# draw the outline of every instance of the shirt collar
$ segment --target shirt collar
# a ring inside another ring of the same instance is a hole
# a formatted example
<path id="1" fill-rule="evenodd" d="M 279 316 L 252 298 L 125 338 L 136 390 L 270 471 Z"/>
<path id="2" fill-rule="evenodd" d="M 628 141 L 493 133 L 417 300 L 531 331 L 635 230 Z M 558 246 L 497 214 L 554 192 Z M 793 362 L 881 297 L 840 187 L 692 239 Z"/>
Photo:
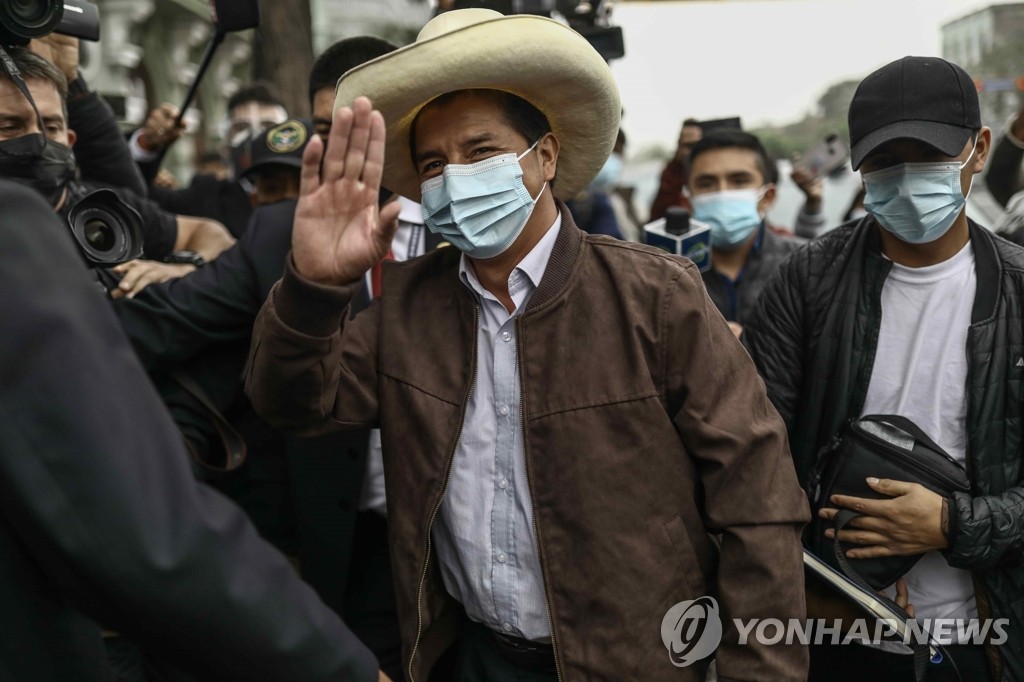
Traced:
<path id="1" fill-rule="evenodd" d="M 509 292 L 519 309 L 522 304 L 518 295 L 528 288 L 530 292 L 538 286 L 548 265 L 558 234 L 562 214 L 558 212 L 554 221 L 541 239 L 526 255 L 510 274 L 508 282 Z M 494 298 L 480 283 L 466 255 L 462 253 L 459 266 L 459 276 L 462 283 L 481 297 Z"/>

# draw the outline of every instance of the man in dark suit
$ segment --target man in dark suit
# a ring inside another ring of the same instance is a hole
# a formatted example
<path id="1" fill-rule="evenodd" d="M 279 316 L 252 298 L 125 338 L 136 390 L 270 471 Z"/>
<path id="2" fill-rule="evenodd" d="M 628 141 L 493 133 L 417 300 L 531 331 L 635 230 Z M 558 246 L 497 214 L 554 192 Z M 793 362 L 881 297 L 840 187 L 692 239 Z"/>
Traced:
<path id="1" fill-rule="evenodd" d="M 378 676 L 375 658 L 294 574 L 285 560 L 258 537 L 239 509 L 215 492 L 193 481 L 179 436 L 115 322 L 108 304 L 89 278 L 53 212 L 34 191 L 0 181 L 0 289 L 0 319 L 6 324 L 0 338 L 0 543 L 0 680 L 110 680 L 97 620 L 117 629 L 191 673 L 218 680 L 373 680 Z"/>
<path id="2" fill-rule="evenodd" d="M 257 209 L 235 247 L 194 273 L 169 285 L 151 287 L 134 299 L 114 306 L 145 367 L 154 372 L 185 369 L 230 417 L 245 413 L 239 428 L 250 443 L 250 456 L 242 470 L 219 483 L 242 504 L 264 536 L 297 559 L 301 574 L 328 605 L 335 609 L 380 659 L 383 670 L 397 679 L 401 678 L 400 645 L 387 542 L 386 510 L 378 448 L 366 429 L 312 438 L 285 437 L 251 420 L 247 400 L 241 397 L 241 376 L 253 322 L 273 284 L 280 279 L 291 244 L 291 229 L 296 203 L 301 147 L 274 155 L 269 145 L 284 149 L 283 140 L 271 141 L 277 129 L 296 139 L 295 118 L 265 132 L 254 145 L 252 173 L 264 177 L 262 169 L 277 165 L 276 176 L 292 171 L 296 179 L 293 195 Z M 347 70 L 396 48 L 377 38 L 359 37 L 340 41 L 319 57 L 310 75 L 310 97 L 314 112 L 313 129 L 322 135 L 330 124 L 335 82 Z M 403 261 L 441 246 L 441 238 L 425 230 L 419 205 L 404 200 L 393 256 Z M 197 411 L 178 405 L 171 409 L 201 452 L 212 439 L 212 448 L 220 447 L 215 431 L 191 418 Z M 374 277 L 368 272 L 367 285 L 353 307 L 353 314 L 369 305 Z"/>

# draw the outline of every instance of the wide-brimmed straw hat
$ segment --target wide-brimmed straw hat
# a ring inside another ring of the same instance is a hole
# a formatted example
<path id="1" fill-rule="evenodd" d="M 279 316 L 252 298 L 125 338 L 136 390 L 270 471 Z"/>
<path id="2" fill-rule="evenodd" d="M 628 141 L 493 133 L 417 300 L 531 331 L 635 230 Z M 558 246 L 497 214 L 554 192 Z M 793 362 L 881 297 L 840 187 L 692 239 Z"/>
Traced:
<path id="1" fill-rule="evenodd" d="M 620 97 L 608 64 L 583 36 L 553 19 L 532 15 L 504 15 L 487 9 L 463 9 L 442 13 L 425 25 L 414 43 L 349 70 L 339 79 L 335 107 L 350 106 L 358 96 L 368 96 L 387 122 L 384 187 L 419 202 L 421 182 L 410 152 L 410 128 L 418 112 L 429 102 L 446 93 L 468 89 L 497 89 L 522 97 L 545 114 L 560 145 L 554 194 L 569 199 L 588 185 L 611 153 L 620 123 Z"/>

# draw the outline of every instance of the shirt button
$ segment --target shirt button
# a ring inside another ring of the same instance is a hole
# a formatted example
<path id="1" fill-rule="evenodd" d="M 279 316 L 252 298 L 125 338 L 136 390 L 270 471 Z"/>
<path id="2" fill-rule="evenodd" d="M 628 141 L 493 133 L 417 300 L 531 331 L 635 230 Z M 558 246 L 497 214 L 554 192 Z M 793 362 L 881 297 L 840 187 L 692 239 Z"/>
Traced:
<path id="1" fill-rule="evenodd" d="M 498 410 L 500 415 L 505 416 L 509 414 L 510 410 L 508 406 L 506 405 L 501 405 Z"/>
<path id="2" fill-rule="evenodd" d="M 507 342 L 511 341 L 512 336 L 509 332 L 505 331 L 506 332 L 502 332 L 501 337 L 503 341 Z"/>
<path id="3" fill-rule="evenodd" d="M 508 623 L 503 623 L 502 627 L 505 632 L 510 632 L 514 629 L 512 625 Z"/>
<path id="4" fill-rule="evenodd" d="M 499 553 L 497 557 L 498 562 L 503 564 L 507 562 L 507 555 L 503 553 Z"/>
<path id="5" fill-rule="evenodd" d="M 506 489 L 508 486 L 508 481 L 505 479 L 501 479 L 498 484 L 500 489 Z"/>

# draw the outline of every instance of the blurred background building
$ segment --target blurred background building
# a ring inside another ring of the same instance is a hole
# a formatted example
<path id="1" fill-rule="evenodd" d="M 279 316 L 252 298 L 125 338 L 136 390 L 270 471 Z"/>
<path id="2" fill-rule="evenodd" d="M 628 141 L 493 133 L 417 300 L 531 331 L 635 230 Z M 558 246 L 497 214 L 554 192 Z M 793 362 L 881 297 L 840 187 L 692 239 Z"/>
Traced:
<path id="1" fill-rule="evenodd" d="M 372 33 L 401 45 L 411 42 L 433 12 L 428 0 L 260 0 L 262 23 L 260 29 L 228 35 L 202 83 L 195 102 L 187 116 L 191 138 L 173 146 L 164 166 L 186 182 L 193 157 L 220 145 L 220 122 L 224 119 L 227 99 L 243 85 L 258 77 L 272 81 L 280 88 L 292 115 L 309 116 L 306 77 L 315 54 L 340 38 Z M 101 42 L 83 44 L 82 71 L 90 86 L 104 95 L 127 128 L 141 123 L 149 109 L 163 102 L 181 104 L 212 33 L 211 6 L 207 0 L 95 0 L 100 12 Z"/>

